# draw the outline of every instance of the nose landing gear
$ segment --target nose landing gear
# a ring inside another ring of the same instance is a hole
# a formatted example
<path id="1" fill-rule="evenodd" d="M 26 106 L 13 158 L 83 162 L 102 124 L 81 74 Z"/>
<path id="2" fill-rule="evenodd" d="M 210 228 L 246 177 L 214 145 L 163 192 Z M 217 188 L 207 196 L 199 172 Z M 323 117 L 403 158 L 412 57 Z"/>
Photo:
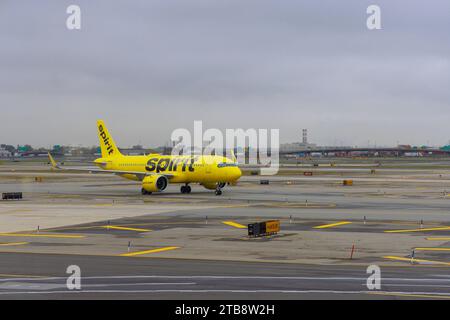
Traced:
<path id="1" fill-rule="evenodd" d="M 216 196 L 218 196 L 222 195 L 222 188 L 225 187 L 226 184 L 224 183 L 217 183 L 215 193 Z"/>

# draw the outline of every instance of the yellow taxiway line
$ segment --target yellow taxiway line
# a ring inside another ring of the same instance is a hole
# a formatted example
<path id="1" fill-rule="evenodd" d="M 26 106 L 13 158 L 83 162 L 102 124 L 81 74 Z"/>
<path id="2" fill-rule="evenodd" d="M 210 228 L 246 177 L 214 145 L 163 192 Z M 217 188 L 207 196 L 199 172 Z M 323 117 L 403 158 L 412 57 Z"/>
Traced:
<path id="1" fill-rule="evenodd" d="M 321 229 L 333 227 L 338 226 L 350 224 L 353 222 L 345 221 L 341 221 L 343 222 L 339 222 L 331 224 L 322 225 L 314 227 L 314 229 Z"/>
<path id="2" fill-rule="evenodd" d="M 418 247 L 420 248 L 415 248 L 415 250 L 422 251 L 450 251 L 450 248 L 434 248 Z"/>
<path id="3" fill-rule="evenodd" d="M 419 259 L 414 258 L 414 259 L 402 257 L 392 256 L 385 256 L 382 258 L 392 260 L 403 261 L 412 262 L 410 261 L 417 262 L 421 262 L 433 264 L 437 264 L 450 266 L 450 263 L 448 262 L 436 261 L 431 260 Z"/>
<path id="4" fill-rule="evenodd" d="M 135 228 L 126 227 L 118 226 L 110 226 L 106 225 L 108 226 L 101 226 L 102 228 L 111 229 L 119 230 L 132 231 L 142 232 L 146 232 L 153 231 L 149 229 Z"/>
<path id="5" fill-rule="evenodd" d="M 78 235 L 73 235 L 53 234 L 37 234 L 39 233 L 31 234 L 11 233 L 0 233 L 0 237 L 4 237 L 2 236 L 9 237 L 39 237 L 58 238 L 83 238 L 86 236 Z"/>
<path id="6" fill-rule="evenodd" d="M 231 221 L 224 221 L 221 223 L 237 228 L 242 229 L 246 229 L 247 227 L 241 224 Z"/>
<path id="7" fill-rule="evenodd" d="M 167 247 L 156 249 L 149 250 L 143 251 L 132 252 L 128 253 L 120 254 L 120 256 L 128 256 L 126 257 L 141 255 L 153 253 L 163 252 L 166 251 L 178 249 L 180 247 L 171 246 L 173 247 Z"/>
<path id="8" fill-rule="evenodd" d="M 29 242 L 12 242 L 10 243 L 0 243 L 0 246 L 11 246 L 22 245 L 29 244 Z"/>
<path id="9" fill-rule="evenodd" d="M 394 230 L 386 230 L 383 232 L 388 233 L 397 233 L 408 232 L 412 232 L 431 231 L 439 231 L 450 230 L 450 227 L 438 227 L 434 228 L 428 228 L 412 229 Z"/>
<path id="10" fill-rule="evenodd" d="M 130 227 L 135 226 L 156 225 L 177 224 L 200 224 L 198 223 L 204 224 L 204 222 L 194 221 L 182 221 L 178 222 L 160 222 L 142 223 L 126 224 L 127 228 Z M 55 231 L 74 230 L 90 230 L 98 228 L 103 228 L 107 226 L 101 225 L 92 225 L 94 226 L 76 227 L 68 227 L 54 228 L 44 229 L 47 231 Z M 150 230 L 148 231 L 152 231 L 154 230 Z"/>
<path id="11" fill-rule="evenodd" d="M 450 237 L 427 237 L 426 240 L 435 241 L 450 241 Z"/>

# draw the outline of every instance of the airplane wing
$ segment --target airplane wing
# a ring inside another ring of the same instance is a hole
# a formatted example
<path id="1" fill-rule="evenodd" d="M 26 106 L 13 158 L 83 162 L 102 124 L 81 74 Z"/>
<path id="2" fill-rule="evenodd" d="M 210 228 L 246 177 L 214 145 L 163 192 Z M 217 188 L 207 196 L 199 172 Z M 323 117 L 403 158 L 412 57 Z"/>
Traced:
<path id="1" fill-rule="evenodd" d="M 139 180 L 143 180 L 146 176 L 157 175 L 162 175 L 170 179 L 174 177 L 174 174 L 160 174 L 147 172 L 135 171 L 113 170 L 105 170 L 96 168 L 74 167 L 67 167 L 63 168 L 57 164 L 53 157 L 48 153 L 49 158 L 52 168 L 67 171 L 87 172 L 94 174 L 103 174 L 128 175 L 135 175 Z"/>

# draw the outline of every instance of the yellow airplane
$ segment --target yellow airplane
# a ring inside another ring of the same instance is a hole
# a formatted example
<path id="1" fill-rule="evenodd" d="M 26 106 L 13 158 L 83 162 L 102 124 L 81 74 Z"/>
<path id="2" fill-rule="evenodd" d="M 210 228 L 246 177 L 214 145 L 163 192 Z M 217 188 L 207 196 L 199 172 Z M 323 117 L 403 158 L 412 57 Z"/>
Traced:
<path id="1" fill-rule="evenodd" d="M 181 193 L 191 193 L 190 183 L 198 183 L 210 190 L 215 190 L 216 195 L 222 195 L 222 189 L 227 183 L 235 184 L 242 174 L 235 159 L 231 160 L 223 156 L 187 155 L 172 156 L 168 155 L 152 154 L 141 156 L 126 156 L 121 153 L 118 148 L 112 137 L 109 133 L 104 121 L 98 120 L 97 125 L 102 157 L 93 162 L 101 169 L 71 168 L 63 168 L 58 165 L 50 153 L 48 154 L 52 168 L 64 170 L 87 171 L 91 173 L 112 173 L 127 179 L 143 182 L 141 191 L 143 195 L 148 195 L 154 192 L 160 192 L 166 189 L 169 183 L 176 183 L 183 184 L 181 187 Z"/>

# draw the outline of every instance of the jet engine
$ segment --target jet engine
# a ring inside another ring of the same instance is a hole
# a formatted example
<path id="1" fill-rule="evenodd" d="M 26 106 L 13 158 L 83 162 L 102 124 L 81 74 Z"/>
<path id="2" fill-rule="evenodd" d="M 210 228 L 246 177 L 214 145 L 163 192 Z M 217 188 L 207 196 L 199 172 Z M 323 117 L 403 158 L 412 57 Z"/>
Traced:
<path id="1" fill-rule="evenodd" d="M 166 189 L 168 185 L 168 181 L 167 177 L 160 175 L 150 175 L 152 176 L 147 176 L 143 179 L 142 184 L 142 194 L 146 194 L 154 192 L 158 192 L 162 191 Z"/>
<path id="2" fill-rule="evenodd" d="M 220 183 L 203 183 L 202 185 L 207 189 L 212 190 L 216 190 L 218 185 L 220 190 L 221 189 L 225 187 L 226 183 L 222 182 Z"/>

